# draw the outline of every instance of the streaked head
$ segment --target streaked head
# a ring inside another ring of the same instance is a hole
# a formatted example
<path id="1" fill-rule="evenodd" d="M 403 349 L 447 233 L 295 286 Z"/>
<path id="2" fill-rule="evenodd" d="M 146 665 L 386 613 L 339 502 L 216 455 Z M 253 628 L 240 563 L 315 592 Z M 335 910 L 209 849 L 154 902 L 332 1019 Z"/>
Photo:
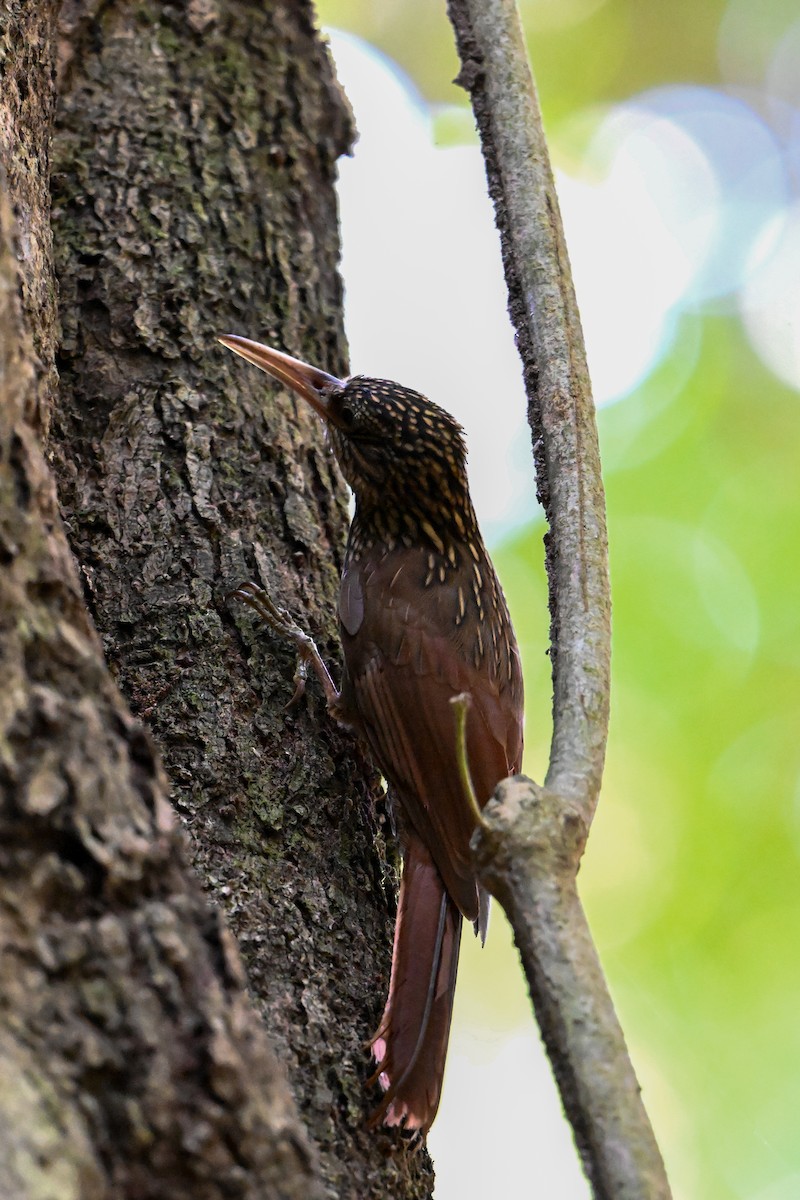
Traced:
<path id="1" fill-rule="evenodd" d="M 466 450 L 462 428 L 449 413 L 416 391 L 390 381 L 358 375 L 343 380 L 270 347 L 238 336 L 223 336 L 218 341 L 306 399 L 325 421 L 335 453 L 345 476 L 360 501 L 413 505 L 417 496 L 427 511 L 449 504 L 463 504 L 466 487 Z"/>

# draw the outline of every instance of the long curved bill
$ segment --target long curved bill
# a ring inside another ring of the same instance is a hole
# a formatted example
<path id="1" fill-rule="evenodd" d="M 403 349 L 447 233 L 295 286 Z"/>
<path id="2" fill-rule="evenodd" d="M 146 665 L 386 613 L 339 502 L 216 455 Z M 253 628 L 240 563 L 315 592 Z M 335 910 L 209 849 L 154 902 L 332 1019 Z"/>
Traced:
<path id="1" fill-rule="evenodd" d="M 237 335 L 224 335 L 216 339 L 223 345 L 270 375 L 279 382 L 289 387 L 309 402 L 324 419 L 328 418 L 328 401 L 325 393 L 332 387 L 343 388 L 344 381 L 273 348 Z"/>

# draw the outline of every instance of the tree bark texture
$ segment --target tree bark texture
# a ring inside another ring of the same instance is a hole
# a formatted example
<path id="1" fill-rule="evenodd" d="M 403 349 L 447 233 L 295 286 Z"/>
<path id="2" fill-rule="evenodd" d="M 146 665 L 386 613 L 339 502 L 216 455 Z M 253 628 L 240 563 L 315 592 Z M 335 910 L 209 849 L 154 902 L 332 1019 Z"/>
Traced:
<path id="1" fill-rule="evenodd" d="M 0 104 L 0 993 L 0 1194 L 6 1200 L 128 1200 L 273 1196 L 293 1200 L 322 1194 L 315 1180 L 311 1153 L 287 1086 L 247 992 L 236 945 L 186 864 L 185 840 L 167 799 L 166 782 L 146 729 L 128 711 L 105 666 L 59 517 L 53 481 L 38 440 L 53 398 L 54 284 L 49 256 L 47 158 L 53 102 L 55 5 L 32 4 L 5 11 L 0 24 L 3 76 Z"/>
<path id="2" fill-rule="evenodd" d="M 21 296 L 25 322 L 39 366 L 31 387 L 23 391 L 28 408 L 24 415 L 35 431 L 46 431 L 57 381 L 54 364 L 57 329 L 57 299 L 52 267 L 52 245 L 47 157 L 55 96 L 55 0 L 45 0 L 39 5 L 19 3 L 7 5 L 0 19 L 0 110 L 4 118 L 0 123 L 0 181 L 7 188 L 15 220 Z"/>
<path id="3" fill-rule="evenodd" d="M 176 804 L 192 832 L 196 864 L 208 887 L 223 900 L 247 961 L 249 978 L 321 1157 L 324 1178 L 337 1196 L 428 1193 L 428 1160 L 386 1155 L 364 1129 L 366 1056 L 362 1041 L 377 1024 L 388 979 L 395 873 L 382 851 L 385 813 L 355 740 L 332 725 L 313 684 L 307 701 L 288 714 L 293 651 L 256 625 L 250 613 L 225 602 L 228 589 L 255 575 L 288 608 L 304 618 L 333 659 L 337 653 L 335 605 L 347 520 L 345 493 L 314 416 L 216 346 L 214 334 L 233 330 L 271 341 L 341 374 L 345 367 L 334 180 L 335 160 L 352 139 L 350 117 L 305 3 L 220 5 L 118 4 L 72 29 L 54 146 L 54 210 L 63 330 L 58 462 L 62 499 L 92 611 L 122 688 L 148 720 L 166 759 Z"/>
<path id="4" fill-rule="evenodd" d="M 304 621 L 335 661 L 335 600 L 347 521 L 345 492 L 313 417 L 215 345 L 216 332 L 247 332 L 342 373 L 345 366 L 334 190 L 334 161 L 352 139 L 351 121 L 305 3 L 92 2 L 63 5 L 59 41 L 59 105 L 52 145 L 52 213 L 61 320 L 60 387 L 47 445 L 79 574 L 70 565 L 43 460 L 30 433 L 20 452 L 14 428 L 2 442 L 3 498 L 33 539 L 30 547 L 13 521 L 2 533 L 20 577 L 3 579 L 0 628 L 7 629 L 0 752 L 5 814 L 3 901 L 16 955 L 3 979 L 5 1077 L 24 1081 L 7 1093 L 1 1128 L 26 1131 L 22 1158 L 0 1138 L 0 1153 L 16 1174 L 3 1196 L 315 1196 L 314 1159 L 326 1195 L 340 1197 L 428 1197 L 432 1181 L 427 1154 L 408 1155 L 393 1135 L 366 1133 L 365 1039 L 378 1022 L 388 980 L 397 866 L 386 849 L 387 818 L 376 779 L 353 739 L 330 722 L 316 687 L 289 713 L 293 652 L 224 599 L 231 588 L 254 576 Z M 155 735 L 171 779 L 173 800 L 190 831 L 193 860 L 211 896 L 223 904 L 243 951 L 250 987 L 315 1145 L 311 1151 L 247 998 L 233 941 L 185 873 L 179 837 L 164 805 L 164 779 L 147 735 L 103 670 L 95 626 L 120 690 Z M 48 97 L 55 6 L 18 4 L 6 17 L 6 58 L 30 52 L 31 24 L 39 20 L 39 47 L 21 74 L 30 95 Z M 55 326 L 35 296 L 55 296 L 52 280 L 22 244 L 25 310 L 41 320 L 39 370 L 15 398 L 40 430 Z M 6 145 L 30 144 L 32 165 L 46 178 L 47 120 Z M 47 220 L 24 200 L 19 227 L 39 230 L 45 263 Z"/>

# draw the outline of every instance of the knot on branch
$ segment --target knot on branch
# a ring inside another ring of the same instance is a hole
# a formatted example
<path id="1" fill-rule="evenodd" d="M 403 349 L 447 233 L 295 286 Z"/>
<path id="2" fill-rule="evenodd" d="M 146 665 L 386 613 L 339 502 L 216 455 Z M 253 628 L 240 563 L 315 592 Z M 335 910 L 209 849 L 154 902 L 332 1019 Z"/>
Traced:
<path id="1" fill-rule="evenodd" d="M 462 87 L 471 94 L 485 78 L 485 58 L 475 34 L 469 10 L 460 0 L 448 0 L 448 14 L 454 29 L 461 64 L 461 68 L 453 83 Z"/>
<path id="2" fill-rule="evenodd" d="M 485 71 L 481 57 L 465 59 L 459 72 L 453 81 L 455 85 L 461 87 L 471 94 L 484 79 Z"/>
<path id="3" fill-rule="evenodd" d="M 537 784 L 523 775 L 501 780 L 482 812 L 482 821 L 473 834 L 471 844 L 480 880 L 498 898 L 509 890 L 512 876 L 522 871 L 531 878 L 544 882 L 556 878 L 574 880 L 588 833 L 588 827 L 579 809 L 572 800 Z"/>

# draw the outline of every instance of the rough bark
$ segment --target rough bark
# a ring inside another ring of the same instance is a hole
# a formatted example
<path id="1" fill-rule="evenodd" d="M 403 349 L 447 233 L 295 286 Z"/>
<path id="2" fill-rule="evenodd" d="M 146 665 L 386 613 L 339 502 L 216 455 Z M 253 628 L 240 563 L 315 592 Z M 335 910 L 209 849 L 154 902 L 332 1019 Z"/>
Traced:
<path id="1" fill-rule="evenodd" d="M 55 92 L 55 53 L 54 24 L 57 5 L 54 0 L 45 0 L 40 4 L 8 4 L 0 18 L 0 110 L 4 119 L 0 123 L 0 173 L 13 209 L 18 250 L 20 292 L 26 330 L 30 335 L 38 366 L 32 386 L 25 391 L 26 417 L 35 431 L 46 431 L 57 380 L 54 363 L 57 323 L 56 291 L 52 268 L 52 246 L 47 158 Z"/>
<path id="2" fill-rule="evenodd" d="M 7 1200 L 128 1200 L 273 1196 L 293 1200 L 322 1194 L 314 1178 L 311 1153 L 280 1068 L 249 998 L 236 945 L 186 864 L 185 841 L 167 798 L 166 782 L 149 736 L 126 707 L 104 664 L 100 642 L 89 618 L 57 508 L 53 481 L 38 440 L 53 395 L 54 285 L 49 255 L 46 153 L 50 132 L 55 5 L 27 5 L 4 12 L 0 32 L 4 68 L 0 105 L 0 820 L 0 1193 Z"/>
<path id="3" fill-rule="evenodd" d="M 407 1156 L 392 1136 L 366 1133 L 366 1038 L 377 1024 L 388 981 L 396 873 L 384 850 L 386 818 L 376 781 L 353 739 L 330 722 L 314 684 L 300 706 L 288 713 L 293 652 L 224 597 L 231 588 L 254 576 L 303 621 L 336 663 L 335 600 L 347 521 L 345 492 L 313 416 L 216 345 L 215 333 L 238 332 L 267 340 L 339 374 L 345 369 L 334 182 L 335 160 L 352 139 L 351 121 L 305 3 L 114 2 L 69 8 L 63 32 L 61 97 L 53 148 L 53 217 L 61 298 L 61 388 L 51 445 L 65 515 L 88 603 L 119 685 L 154 733 L 171 779 L 173 800 L 191 832 L 195 864 L 211 894 L 223 904 L 243 951 L 251 987 L 318 1152 L 323 1180 L 335 1197 L 424 1196 L 432 1189 L 428 1155 Z"/>

